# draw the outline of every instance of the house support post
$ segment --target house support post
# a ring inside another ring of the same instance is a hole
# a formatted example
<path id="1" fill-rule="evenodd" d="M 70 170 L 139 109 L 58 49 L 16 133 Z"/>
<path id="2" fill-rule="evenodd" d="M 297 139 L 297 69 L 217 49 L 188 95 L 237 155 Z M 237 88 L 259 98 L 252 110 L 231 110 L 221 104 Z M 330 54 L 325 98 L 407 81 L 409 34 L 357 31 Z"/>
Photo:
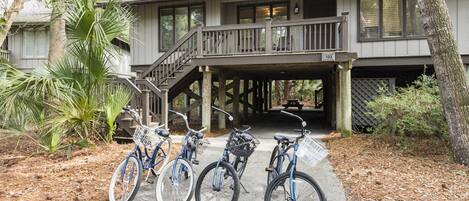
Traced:
<path id="1" fill-rule="evenodd" d="M 258 107 L 258 98 L 257 94 L 258 90 L 257 84 L 258 82 L 257 80 L 253 80 L 253 114 L 256 114 Z"/>
<path id="2" fill-rule="evenodd" d="M 233 79 L 233 109 L 234 121 L 234 125 L 238 126 L 240 121 L 239 109 L 240 91 L 240 80 L 239 76 L 235 76 Z"/>
<path id="3" fill-rule="evenodd" d="M 219 85 L 218 92 L 218 105 L 220 109 L 225 110 L 226 98 L 226 80 L 224 72 L 220 70 L 218 74 Z M 224 113 L 218 112 L 218 127 L 219 129 L 223 129 L 226 128 L 226 124 L 225 120 L 226 118 Z"/>
<path id="4" fill-rule="evenodd" d="M 190 96 L 186 94 L 184 96 L 185 101 L 184 99 L 185 104 L 185 108 L 190 108 Z M 188 121 L 190 121 L 191 113 L 189 110 L 187 113 Z"/>
<path id="5" fill-rule="evenodd" d="M 145 125 L 149 125 L 150 121 L 151 123 L 150 110 L 150 99 L 149 95 L 150 91 L 148 90 L 142 90 L 142 105 L 143 103 L 142 112 L 142 123 Z"/>
<path id="6" fill-rule="evenodd" d="M 248 94 L 249 88 L 249 80 L 245 79 L 243 82 L 243 118 L 246 119 L 248 118 L 249 102 L 249 92 Z"/>
<path id="7" fill-rule="evenodd" d="M 199 67 L 199 72 L 200 70 L 203 74 L 202 89 L 202 127 L 203 127 L 207 128 L 207 132 L 211 132 L 211 105 L 212 97 L 211 99 L 212 91 L 212 73 L 209 68 L 210 67 L 206 66 L 204 67 Z"/>
<path id="8" fill-rule="evenodd" d="M 258 93 L 259 98 L 258 99 L 258 109 L 259 113 L 263 113 L 263 101 L 264 103 L 263 96 L 264 96 L 263 93 L 263 83 L 265 83 L 261 80 L 259 81 L 258 90 L 259 90 Z"/>
<path id="9" fill-rule="evenodd" d="M 342 107 L 341 101 L 342 99 L 340 91 L 341 92 L 340 86 L 341 88 L 341 75 L 339 67 L 337 67 L 335 73 L 334 71 L 335 83 L 335 127 L 338 131 L 343 129 L 342 117 L 342 112 L 341 105 Z"/>
<path id="10" fill-rule="evenodd" d="M 337 110 L 340 115 L 337 122 L 340 123 L 337 126 L 340 132 L 346 135 L 350 135 L 352 131 L 352 114 L 351 81 L 351 75 L 352 61 L 351 61 L 340 64 L 341 68 L 339 70 L 339 84 L 338 82 L 339 88 L 339 105 L 340 109 Z"/>
<path id="11" fill-rule="evenodd" d="M 268 84 L 269 92 L 269 96 L 268 100 L 269 98 L 268 104 L 269 102 L 268 108 L 271 109 L 272 107 L 272 80 L 269 80 Z"/>
<path id="12" fill-rule="evenodd" d="M 160 124 L 164 124 L 164 128 L 167 129 L 168 129 L 168 94 L 168 89 L 161 89 L 161 95 L 162 93 L 161 102 L 161 117 Z"/>
<path id="13" fill-rule="evenodd" d="M 265 79 L 264 82 L 264 91 L 263 89 L 264 95 L 263 99 L 264 105 L 264 111 L 266 112 L 268 109 L 268 88 L 267 79 Z"/>

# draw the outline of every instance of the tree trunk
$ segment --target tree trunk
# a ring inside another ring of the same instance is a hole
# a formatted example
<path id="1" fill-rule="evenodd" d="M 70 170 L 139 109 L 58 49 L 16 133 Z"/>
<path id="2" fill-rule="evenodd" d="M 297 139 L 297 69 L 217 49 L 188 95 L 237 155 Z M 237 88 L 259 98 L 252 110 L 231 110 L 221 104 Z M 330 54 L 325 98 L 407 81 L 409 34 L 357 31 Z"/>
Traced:
<path id="1" fill-rule="evenodd" d="M 49 37 L 49 47 L 48 62 L 50 63 L 54 61 L 63 57 L 64 55 L 66 38 L 65 29 L 65 21 L 63 17 L 65 6 L 64 0 L 57 0 L 52 2 L 52 8 L 53 6 L 51 17 Z"/>
<path id="2" fill-rule="evenodd" d="M 280 81 L 279 80 L 275 80 L 275 89 L 277 101 L 277 103 L 276 101 L 277 105 L 281 105 L 282 98 L 281 93 Z"/>
<path id="3" fill-rule="evenodd" d="M 22 0 L 14 0 L 12 4 L 5 12 L 3 16 L 4 16 L 5 21 L 4 28 L 0 29 L 0 46 L 4 42 L 7 36 L 12 24 L 19 12 L 23 7 L 24 1 Z"/>
<path id="4" fill-rule="evenodd" d="M 440 95 L 446 119 L 448 123 L 452 149 L 455 161 L 462 164 L 469 165 L 469 82 L 465 75 L 465 69 L 456 43 L 452 24 L 449 17 L 448 8 L 444 0 L 419 0 L 418 2 L 422 17 L 422 20 L 433 60 L 435 70 L 438 81 Z"/>
<path id="5" fill-rule="evenodd" d="M 286 100 L 290 99 L 291 97 L 291 89 L 292 85 L 291 80 L 285 80 L 284 83 L 284 92 L 283 96 L 284 95 L 283 99 Z"/>

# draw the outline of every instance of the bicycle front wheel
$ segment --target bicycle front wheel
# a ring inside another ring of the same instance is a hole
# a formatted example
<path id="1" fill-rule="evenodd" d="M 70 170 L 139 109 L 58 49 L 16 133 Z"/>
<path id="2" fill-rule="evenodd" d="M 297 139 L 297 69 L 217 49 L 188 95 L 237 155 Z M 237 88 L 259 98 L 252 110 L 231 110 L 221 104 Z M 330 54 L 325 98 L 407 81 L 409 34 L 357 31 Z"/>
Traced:
<path id="1" fill-rule="evenodd" d="M 115 170 L 113 175 L 111 179 L 109 190 L 109 200 L 112 201 L 120 200 L 121 201 L 129 201 L 134 199 L 140 186 L 142 174 L 142 165 L 141 161 L 134 156 L 130 156 L 129 158 L 122 161 Z"/>
<path id="2" fill-rule="evenodd" d="M 273 180 L 268 186 L 265 195 L 264 200 L 267 201 L 327 201 L 322 191 L 318 185 L 313 178 L 303 172 L 295 171 L 293 175 L 293 179 L 290 179 L 290 171 L 281 174 Z"/>
<path id="3" fill-rule="evenodd" d="M 237 201 L 239 196 L 239 191 L 240 185 L 238 176 L 234 168 L 229 164 L 225 162 L 213 162 L 206 167 L 202 172 L 197 181 L 195 193 L 195 197 L 196 201 Z"/>
<path id="4" fill-rule="evenodd" d="M 157 200 L 166 201 L 189 201 L 192 197 L 194 186 L 195 181 L 193 169 L 191 165 L 187 160 L 183 159 L 176 159 L 171 161 L 165 166 L 161 170 L 157 181 L 155 191 L 156 189 Z"/>

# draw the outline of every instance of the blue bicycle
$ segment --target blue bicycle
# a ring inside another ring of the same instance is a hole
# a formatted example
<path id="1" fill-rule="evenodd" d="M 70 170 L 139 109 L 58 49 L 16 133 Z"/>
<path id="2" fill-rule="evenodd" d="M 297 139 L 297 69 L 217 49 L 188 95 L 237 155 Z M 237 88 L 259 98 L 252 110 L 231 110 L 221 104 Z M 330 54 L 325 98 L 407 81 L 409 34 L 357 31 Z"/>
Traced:
<path id="1" fill-rule="evenodd" d="M 172 144 L 168 130 L 162 128 L 164 125 L 156 127 L 149 127 L 143 124 L 140 116 L 136 111 L 124 108 L 124 112 L 128 114 L 136 121 L 138 125 L 132 137 L 135 143 L 135 147 L 116 168 L 110 182 L 109 191 L 109 200 L 114 201 L 118 200 L 125 201 L 133 200 L 137 193 L 141 183 L 143 171 L 148 171 L 145 181 L 149 181 L 150 172 L 155 176 L 159 174 L 159 169 L 166 164 L 169 160 Z"/>
<path id="2" fill-rule="evenodd" d="M 158 201 L 188 201 L 192 198 L 195 180 L 195 175 L 192 164 L 198 165 L 197 154 L 200 154 L 203 146 L 207 142 L 202 139 L 204 135 L 202 132 L 207 129 L 204 128 L 198 131 L 190 128 L 187 120 L 187 116 L 178 112 L 170 110 L 170 112 L 174 113 L 183 119 L 188 130 L 184 138 L 182 145 L 182 150 L 176 158 L 163 167 L 157 181 L 155 191 L 156 189 L 156 196 Z"/>
<path id="3" fill-rule="evenodd" d="M 310 132 L 305 129 L 307 123 L 299 116 L 282 110 L 281 113 L 294 117 L 300 120 L 302 126 L 301 129 L 294 131 L 301 132 L 300 136 L 291 137 L 282 135 L 277 135 L 273 138 L 278 142 L 272 153 L 269 165 L 266 169 L 268 172 L 268 176 L 267 180 L 268 184 L 264 199 L 266 201 L 314 201 L 314 200 L 325 201 L 326 199 L 321 189 L 312 177 L 303 172 L 296 170 L 297 163 L 298 159 L 297 154 L 299 147 L 299 140 L 304 138 Z M 293 148 L 293 154 L 291 152 Z"/>
<path id="4" fill-rule="evenodd" d="M 195 193 L 195 197 L 196 201 L 203 201 L 207 200 L 214 201 L 218 200 L 223 201 L 236 201 L 239 197 L 240 185 L 247 192 L 240 180 L 245 170 L 249 156 L 251 155 L 259 142 L 256 138 L 249 133 L 250 127 L 246 126 L 242 129 L 233 128 L 228 139 L 223 153 L 219 160 L 212 163 L 205 167 L 198 178 Z M 211 107 L 216 111 L 221 112 L 228 116 L 229 121 L 233 121 L 233 117 L 227 112 L 215 107 Z M 230 160 L 230 154 L 234 155 L 234 159 Z"/>

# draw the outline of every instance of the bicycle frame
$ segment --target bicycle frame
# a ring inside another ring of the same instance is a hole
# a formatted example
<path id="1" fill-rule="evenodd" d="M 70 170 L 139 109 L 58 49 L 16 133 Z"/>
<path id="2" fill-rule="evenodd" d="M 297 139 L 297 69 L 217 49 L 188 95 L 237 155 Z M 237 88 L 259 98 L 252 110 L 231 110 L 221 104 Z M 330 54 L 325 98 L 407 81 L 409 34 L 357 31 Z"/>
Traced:
<path id="1" fill-rule="evenodd" d="M 189 161 L 190 163 L 192 160 L 192 150 L 188 147 L 188 143 L 191 137 L 191 131 L 188 131 L 185 136 L 185 138 L 184 138 L 186 143 L 179 154 L 178 155 L 175 160 L 176 160 L 176 161 L 173 166 L 172 171 L 172 172 L 173 177 L 171 178 L 173 183 L 179 180 L 179 175 L 181 174 L 176 174 L 177 169 L 177 160 L 183 159 L 185 159 Z M 186 167 L 181 169 L 178 170 L 180 171 L 187 171 Z"/>
<path id="2" fill-rule="evenodd" d="M 140 146 L 136 145 L 135 145 L 133 150 L 126 156 L 126 160 L 124 164 L 123 168 L 121 172 L 121 180 L 125 174 L 129 158 L 133 155 L 137 156 L 137 160 L 141 161 L 143 166 L 143 170 L 148 170 L 160 164 L 160 163 L 165 160 L 161 160 L 155 163 L 156 159 L 158 158 L 157 153 L 158 151 L 166 140 L 162 140 L 152 151 L 151 157 L 149 154 L 145 146 L 144 148 L 144 152 L 141 151 Z M 133 168 L 130 176 L 131 178 L 133 175 Z M 165 152 L 166 157 L 168 156 Z M 149 163 L 144 163 L 144 162 L 148 162 Z M 142 159 L 146 159 L 145 161 Z M 142 154 L 144 153 L 145 155 Z"/>

